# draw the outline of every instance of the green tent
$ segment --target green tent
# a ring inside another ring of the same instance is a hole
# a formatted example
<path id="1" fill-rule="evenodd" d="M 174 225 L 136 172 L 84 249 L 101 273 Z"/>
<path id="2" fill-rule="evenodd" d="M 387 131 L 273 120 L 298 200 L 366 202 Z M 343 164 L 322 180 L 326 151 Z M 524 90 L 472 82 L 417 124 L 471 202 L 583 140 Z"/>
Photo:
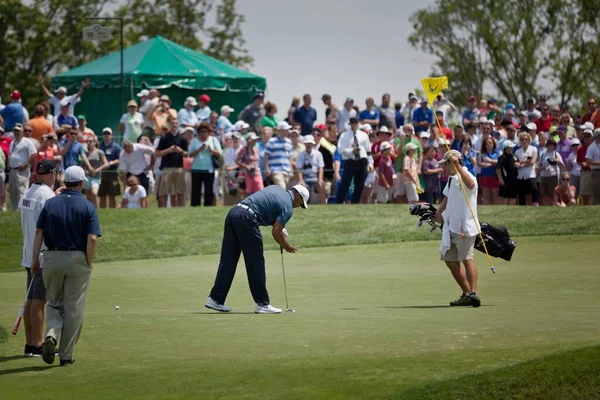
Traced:
<path id="1" fill-rule="evenodd" d="M 172 101 L 172 107 L 179 111 L 188 96 L 198 97 L 203 92 L 211 97 L 210 108 L 219 112 L 221 106 L 227 104 L 235 109 L 233 120 L 240 110 L 251 102 L 256 93 L 265 91 L 267 82 L 264 78 L 239 69 L 189 48 L 179 45 L 160 36 L 156 36 L 148 40 L 125 49 L 123 57 L 124 63 L 125 102 L 131 99 L 140 100 L 135 96 L 141 89 L 157 88 L 163 94 L 168 94 Z M 94 61 L 70 70 L 53 78 L 52 83 L 53 89 L 64 85 L 70 93 L 76 92 L 84 79 L 90 78 L 91 85 L 75 108 L 76 115 L 82 114 L 86 115 L 89 127 L 99 136 L 102 128 L 109 126 L 117 133 L 120 118 L 126 110 L 121 110 L 121 99 L 120 52 L 118 51 Z"/>

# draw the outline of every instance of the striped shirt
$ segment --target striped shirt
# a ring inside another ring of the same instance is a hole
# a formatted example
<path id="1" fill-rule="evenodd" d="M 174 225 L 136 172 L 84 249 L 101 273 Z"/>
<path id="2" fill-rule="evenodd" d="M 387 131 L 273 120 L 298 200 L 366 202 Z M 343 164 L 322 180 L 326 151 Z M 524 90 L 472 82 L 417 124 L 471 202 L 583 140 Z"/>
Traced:
<path id="1" fill-rule="evenodd" d="M 290 175 L 291 175 L 291 163 L 290 161 L 293 149 L 292 143 L 290 139 L 286 138 L 282 140 L 277 136 L 270 139 L 267 144 L 265 152 L 268 156 L 268 166 L 272 174 L 280 173 Z"/>

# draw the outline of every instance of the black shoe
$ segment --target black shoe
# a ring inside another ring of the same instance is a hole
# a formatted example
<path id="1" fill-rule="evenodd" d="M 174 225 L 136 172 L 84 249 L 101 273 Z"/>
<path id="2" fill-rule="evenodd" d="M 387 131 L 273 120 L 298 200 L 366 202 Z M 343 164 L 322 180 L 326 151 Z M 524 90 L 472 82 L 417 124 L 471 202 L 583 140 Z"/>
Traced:
<path id="1" fill-rule="evenodd" d="M 43 360 L 48 364 L 53 364 L 55 357 L 56 342 L 53 338 L 49 336 L 45 340 L 43 347 L 43 351 L 42 356 Z"/>
<path id="2" fill-rule="evenodd" d="M 60 360 L 60 366 L 68 366 L 74 364 L 76 360 L 74 359 L 70 359 L 72 360 Z"/>
<path id="3" fill-rule="evenodd" d="M 461 296 L 454 301 L 449 303 L 450 306 L 468 306 L 472 305 L 472 299 L 470 295 L 467 295 L 463 293 Z"/>
<path id="4" fill-rule="evenodd" d="M 31 346 L 32 354 L 31 352 L 31 357 L 41 357 L 43 354 L 43 346 L 39 347 Z"/>
<path id="5" fill-rule="evenodd" d="M 481 303 L 481 301 L 479 297 L 476 292 L 472 292 L 470 295 L 471 301 L 473 307 L 480 307 Z"/>
<path id="6" fill-rule="evenodd" d="M 32 350 L 34 347 L 29 345 L 25 345 L 24 350 L 24 357 L 31 357 L 32 355 Z"/>

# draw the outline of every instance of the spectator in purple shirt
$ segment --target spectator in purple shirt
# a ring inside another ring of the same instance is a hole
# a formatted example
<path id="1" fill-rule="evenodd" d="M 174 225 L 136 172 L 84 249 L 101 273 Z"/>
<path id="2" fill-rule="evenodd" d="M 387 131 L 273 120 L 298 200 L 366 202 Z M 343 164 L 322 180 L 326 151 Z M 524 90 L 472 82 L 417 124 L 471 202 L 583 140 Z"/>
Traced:
<path id="1" fill-rule="evenodd" d="M 563 160 L 567 160 L 572 150 L 572 144 L 571 140 L 567 138 L 567 128 L 564 126 L 559 126 L 556 131 L 558 135 L 559 139 L 557 142 L 557 152 L 559 153 Z"/>
<path id="2" fill-rule="evenodd" d="M 303 106 L 296 109 L 293 115 L 293 120 L 301 125 L 301 135 L 312 135 L 313 127 L 314 123 L 317 118 L 317 113 L 315 109 L 311 107 L 312 99 L 311 94 L 305 94 L 303 97 Z"/>

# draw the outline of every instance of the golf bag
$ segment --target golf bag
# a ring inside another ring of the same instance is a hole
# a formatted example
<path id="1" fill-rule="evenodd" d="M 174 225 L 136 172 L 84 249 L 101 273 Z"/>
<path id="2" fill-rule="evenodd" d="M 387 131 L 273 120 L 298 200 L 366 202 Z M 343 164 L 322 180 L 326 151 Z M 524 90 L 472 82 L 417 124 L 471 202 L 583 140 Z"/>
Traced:
<path id="1" fill-rule="evenodd" d="M 483 253 L 487 247 L 488 254 L 493 257 L 510 261 L 516 246 L 516 242 L 510 238 L 507 228 L 503 226 L 493 226 L 487 223 L 480 223 L 481 232 L 485 242 L 485 248 L 478 234 L 473 248 Z M 411 215 L 415 215 L 420 217 L 419 222 L 419 228 L 424 223 L 428 223 L 431 227 L 430 231 L 432 232 L 439 226 L 441 231 L 442 226 L 437 224 L 435 220 L 436 207 L 429 203 L 411 204 L 410 209 Z"/>

